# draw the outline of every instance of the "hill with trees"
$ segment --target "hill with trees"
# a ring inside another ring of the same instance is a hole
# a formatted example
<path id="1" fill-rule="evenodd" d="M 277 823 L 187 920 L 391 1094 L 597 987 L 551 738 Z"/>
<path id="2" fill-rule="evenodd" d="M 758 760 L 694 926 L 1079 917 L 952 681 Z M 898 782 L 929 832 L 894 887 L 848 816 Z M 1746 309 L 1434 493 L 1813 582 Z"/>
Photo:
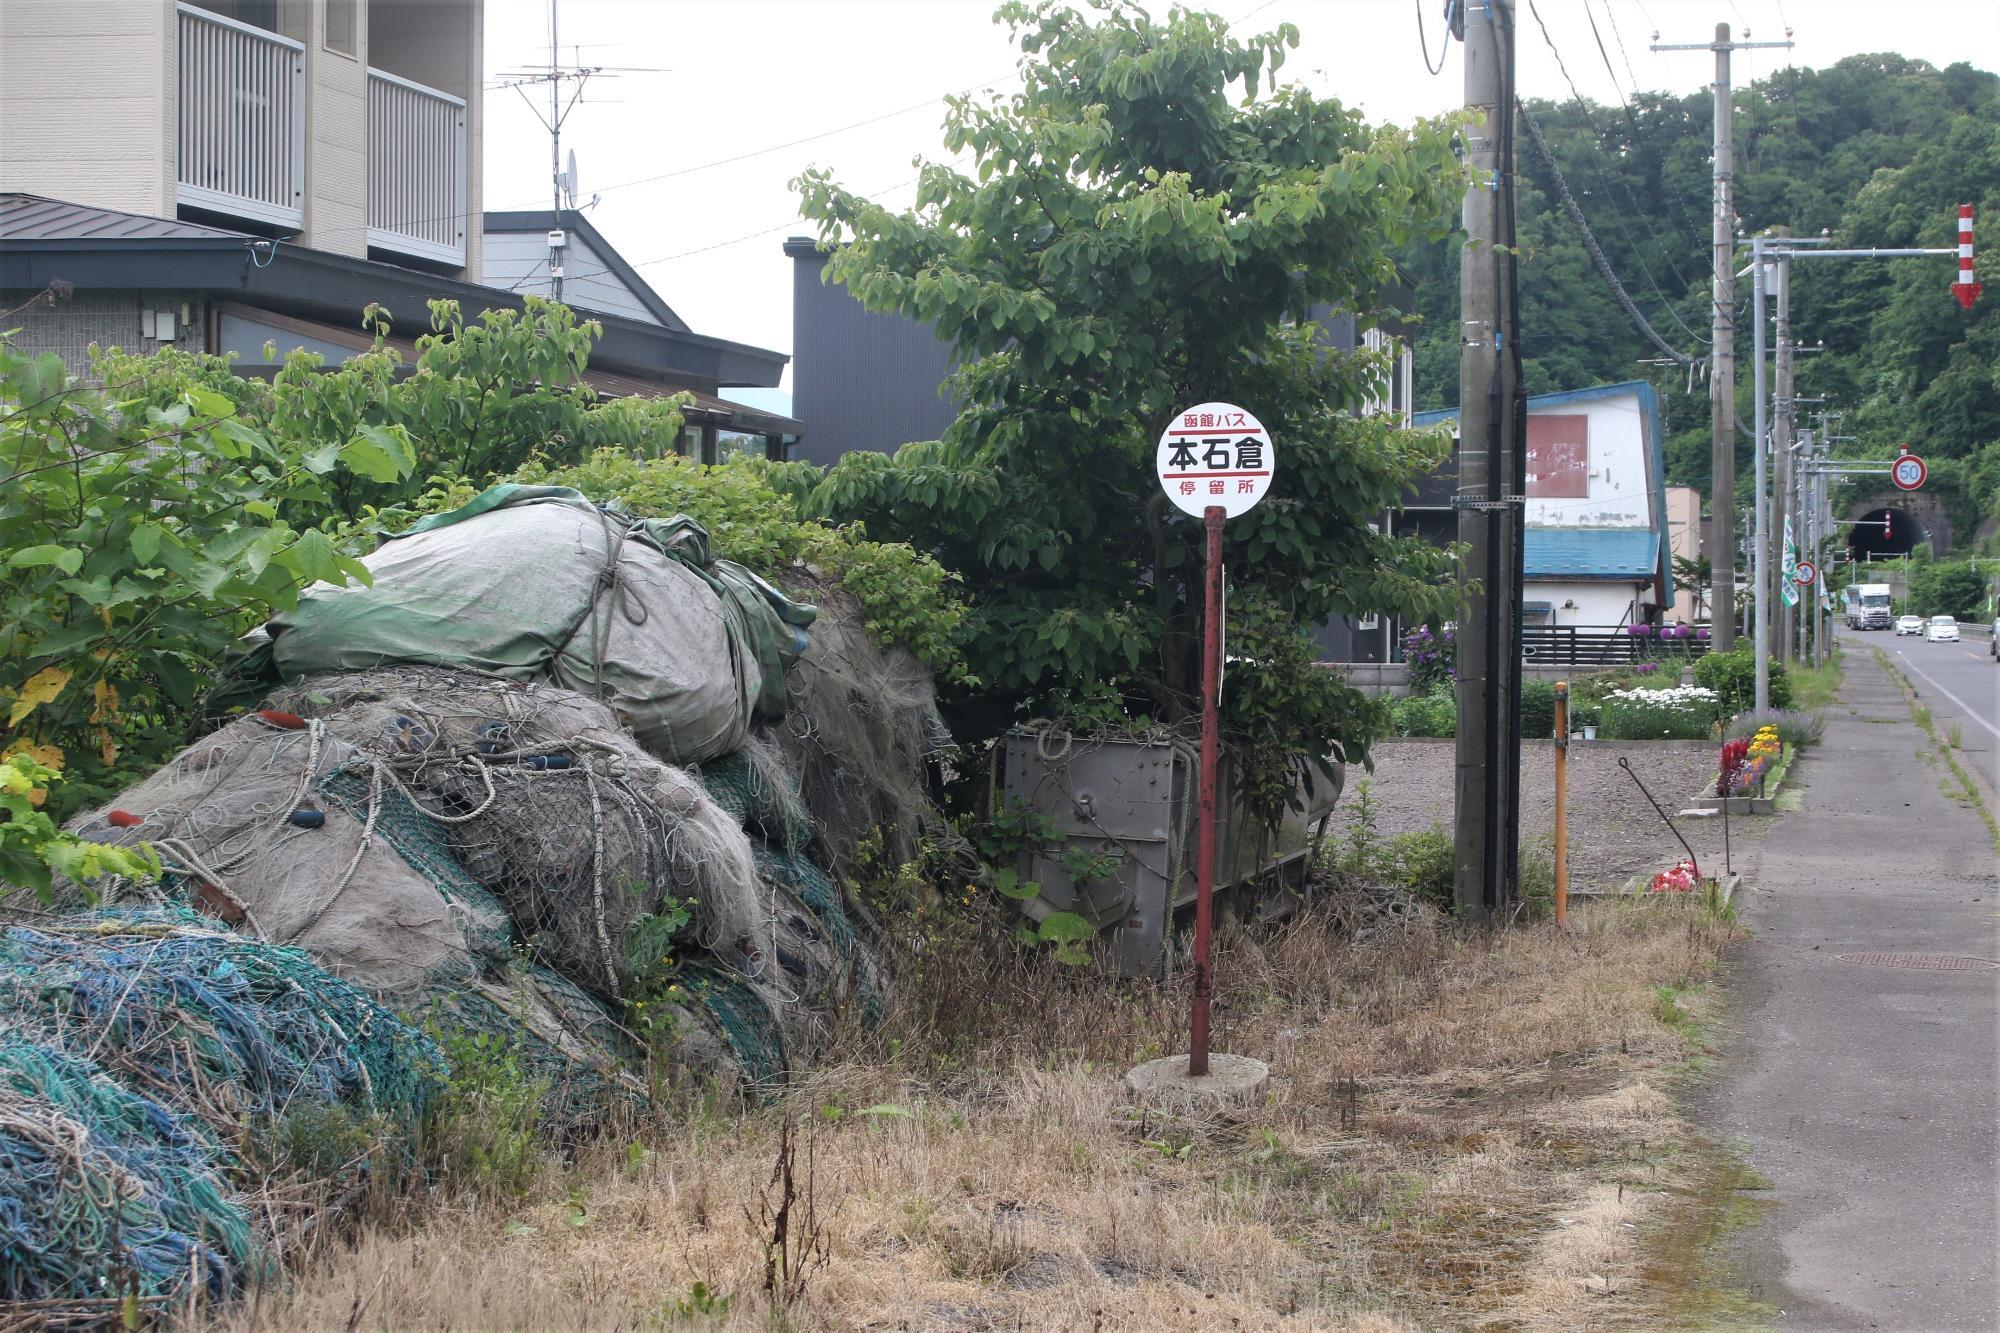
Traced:
<path id="1" fill-rule="evenodd" d="M 1885 53 L 1855 56 L 1823 70 L 1785 68 L 1736 91 L 1736 207 L 1743 234 L 1788 227 L 1794 235 L 1829 233 L 1845 246 L 1894 247 L 1956 245 L 1956 205 L 1973 203 L 1983 228 L 2000 228 L 2000 77 L 1962 63 L 1943 68 Z M 1955 261 L 1943 258 L 1794 263 L 1794 336 L 1826 350 L 1799 358 L 1799 393 L 1844 413 L 1842 454 L 1881 457 L 1906 441 L 1932 461 L 1931 485 L 1944 497 L 1959 545 L 1993 544 L 2000 504 L 2000 278 L 1969 314 L 1949 296 Z M 1708 356 L 1712 97 L 1705 87 L 1682 95 L 1644 93 L 1618 105 L 1532 99 L 1525 104 L 1597 241 L 1635 303 L 1667 341 L 1698 360 Z M 1710 457 L 1706 382 L 1664 359 L 1624 312 L 1562 208 L 1554 174 L 1524 133 L 1520 138 L 1521 343 L 1530 394 L 1645 376 L 1659 385 L 1665 402 L 1669 480 L 1709 491 Z M 1450 406 L 1457 398 L 1458 245 L 1449 241 L 1410 247 L 1403 256 L 1425 321 L 1417 346 L 1417 405 Z M 1747 277 L 1738 284 L 1738 409 L 1750 420 L 1750 289 Z M 1752 463 L 1747 439 L 1739 441 L 1739 492 L 1747 497 Z"/>

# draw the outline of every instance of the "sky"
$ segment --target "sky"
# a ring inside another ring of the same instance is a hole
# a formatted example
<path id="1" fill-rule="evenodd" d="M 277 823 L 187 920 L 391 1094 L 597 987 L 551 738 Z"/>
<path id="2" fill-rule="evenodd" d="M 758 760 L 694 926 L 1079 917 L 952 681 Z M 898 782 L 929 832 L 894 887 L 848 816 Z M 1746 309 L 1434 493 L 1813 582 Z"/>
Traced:
<path id="1" fill-rule="evenodd" d="M 591 79 L 563 127 L 563 149 L 576 153 L 581 201 L 599 196 L 587 217 L 696 332 L 790 352 L 792 263 L 780 250 L 786 236 L 808 233 L 789 182 L 808 166 L 826 167 L 840 183 L 887 204 L 907 205 L 914 195 L 915 159 L 947 160 L 940 132 L 945 94 L 1017 87 L 1014 50 L 992 16 L 998 0 L 557 0 L 560 64 L 614 67 Z M 1710 42 L 1717 22 L 1730 22 L 1737 40 L 1794 40 L 1795 48 L 1737 51 L 1733 79 L 1740 86 L 1788 64 L 1823 68 L 1850 54 L 1891 50 L 1941 66 L 1964 59 L 1991 70 L 2000 62 L 2000 0 L 1534 0 L 1548 38 L 1523 0 L 1517 76 L 1522 94 L 1557 100 L 1579 92 L 1606 105 L 1636 90 L 1696 91 L 1713 81 L 1709 52 L 1653 53 L 1651 42 Z M 1291 22 L 1301 38 L 1281 74 L 1383 121 L 1403 123 L 1462 103 L 1462 51 L 1442 33 L 1442 0 L 1206 0 L 1242 34 Z M 486 0 L 485 207 L 495 209 L 550 206 L 549 133 L 521 93 L 538 98 L 546 115 L 546 87 L 510 88 L 507 74 L 549 64 L 550 0 Z M 1431 45 L 1419 47 L 1419 12 Z"/>

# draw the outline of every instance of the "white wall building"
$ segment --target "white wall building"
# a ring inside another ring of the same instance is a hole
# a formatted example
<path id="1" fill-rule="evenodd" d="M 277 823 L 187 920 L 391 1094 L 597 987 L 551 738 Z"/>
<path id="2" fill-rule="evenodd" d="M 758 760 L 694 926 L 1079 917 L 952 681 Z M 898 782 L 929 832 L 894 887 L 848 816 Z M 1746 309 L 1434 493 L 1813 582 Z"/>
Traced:
<path id="1" fill-rule="evenodd" d="M 1527 624 L 1590 627 L 1656 623 L 1673 602 L 1658 394 L 1648 382 L 1632 381 L 1528 398 L 1528 420 L 1523 618 Z M 1418 426 L 1456 421 L 1456 409 L 1418 414 Z"/>

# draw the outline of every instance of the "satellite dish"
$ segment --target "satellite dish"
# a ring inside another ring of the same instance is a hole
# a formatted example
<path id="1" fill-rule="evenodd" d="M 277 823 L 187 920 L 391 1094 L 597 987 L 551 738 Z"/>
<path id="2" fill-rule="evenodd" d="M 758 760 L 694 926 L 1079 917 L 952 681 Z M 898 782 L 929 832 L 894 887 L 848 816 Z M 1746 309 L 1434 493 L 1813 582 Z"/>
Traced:
<path id="1" fill-rule="evenodd" d="M 579 192 L 579 179 L 575 152 L 571 148 L 566 154 L 566 170 L 564 174 L 564 183 L 570 206 L 574 208 Z"/>

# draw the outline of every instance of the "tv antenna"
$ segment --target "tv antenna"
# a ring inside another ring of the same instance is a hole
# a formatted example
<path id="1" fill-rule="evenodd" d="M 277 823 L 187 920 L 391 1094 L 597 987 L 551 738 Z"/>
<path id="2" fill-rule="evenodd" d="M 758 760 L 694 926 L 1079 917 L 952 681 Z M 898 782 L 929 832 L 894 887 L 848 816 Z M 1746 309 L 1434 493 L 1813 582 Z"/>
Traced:
<path id="1" fill-rule="evenodd" d="M 574 150 L 565 158 L 562 146 L 562 129 L 592 79 L 615 78 L 627 73 L 666 73 L 666 68 L 585 64 L 578 58 L 567 64 L 561 63 L 559 33 L 559 0 L 549 0 L 549 63 L 544 66 L 529 66 L 503 73 L 498 87 L 513 87 L 549 133 L 553 223 L 548 235 L 552 297 L 559 302 L 563 297 L 564 257 L 568 242 L 564 213 L 577 211 L 577 175 Z M 528 93 L 529 86 L 547 84 L 548 98 L 546 111 Z M 594 206 L 599 196 L 592 195 L 590 203 Z M 581 46 L 572 55 L 580 57 Z"/>

